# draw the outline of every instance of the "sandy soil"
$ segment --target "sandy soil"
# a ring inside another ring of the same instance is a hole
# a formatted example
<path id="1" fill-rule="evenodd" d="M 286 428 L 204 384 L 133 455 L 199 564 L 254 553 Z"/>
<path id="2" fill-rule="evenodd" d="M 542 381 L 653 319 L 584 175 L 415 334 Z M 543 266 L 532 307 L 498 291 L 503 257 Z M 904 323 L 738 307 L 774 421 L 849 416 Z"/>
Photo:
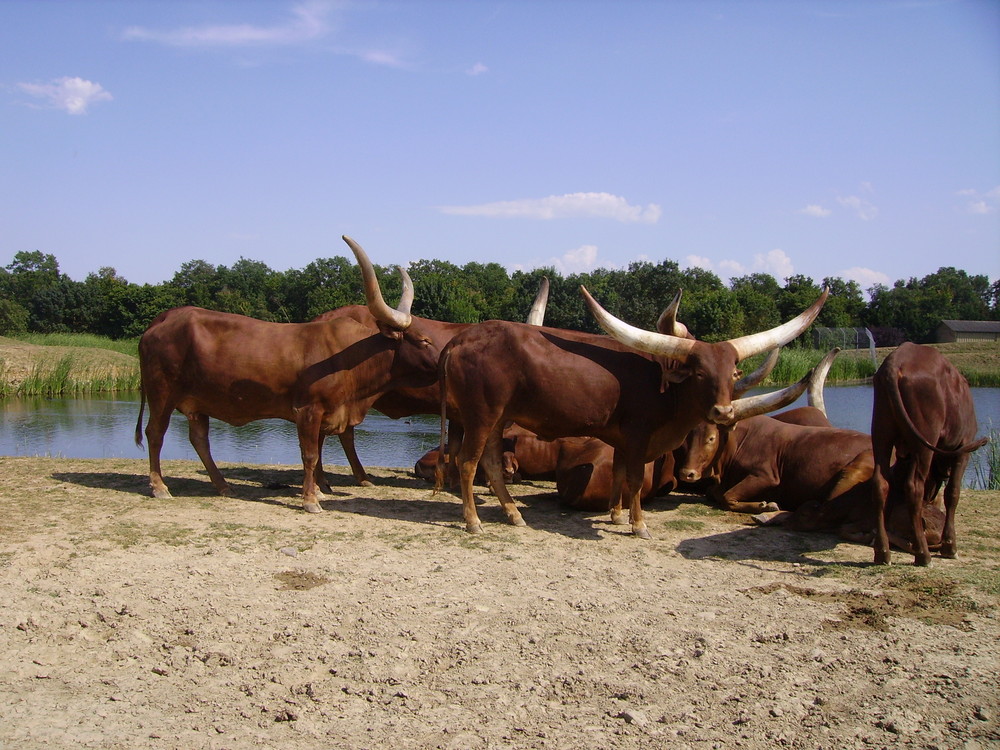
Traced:
<path id="1" fill-rule="evenodd" d="M 514 487 L 529 529 L 504 525 L 494 498 L 484 496 L 481 513 L 487 532 L 475 538 L 462 530 L 460 507 L 452 494 L 437 495 L 401 470 L 373 470 L 378 487 L 359 490 L 340 469 L 322 516 L 298 511 L 299 470 L 289 467 L 223 467 L 241 497 L 216 498 L 199 464 L 165 462 L 174 500 L 148 498 L 144 462 L 0 458 L 0 718 L 0 747 L 199 748 L 890 748 L 984 748 L 1000 746 L 1000 628 L 989 596 L 940 588 L 949 571 L 971 563 L 997 567 L 996 559 L 977 561 L 975 552 L 917 571 L 902 552 L 891 569 L 869 567 L 871 551 L 827 536 L 745 526 L 744 518 L 709 508 L 696 497 L 664 498 L 649 507 L 650 542 L 635 539 L 600 516 L 565 512 L 546 483 Z"/>

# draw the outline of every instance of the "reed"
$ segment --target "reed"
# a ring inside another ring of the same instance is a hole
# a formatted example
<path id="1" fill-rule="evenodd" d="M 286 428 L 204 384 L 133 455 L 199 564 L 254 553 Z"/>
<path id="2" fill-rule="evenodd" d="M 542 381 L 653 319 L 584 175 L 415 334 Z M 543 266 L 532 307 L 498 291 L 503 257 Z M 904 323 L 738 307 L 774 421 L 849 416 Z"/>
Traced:
<path id="1" fill-rule="evenodd" d="M 787 348 L 782 351 L 778 363 L 771 374 L 761 385 L 768 386 L 787 385 L 798 381 L 817 365 L 827 352 L 823 350 Z M 834 360 L 826 380 L 826 384 L 857 382 L 869 379 L 874 375 L 876 368 L 866 353 L 843 352 Z M 765 355 L 756 355 L 742 364 L 742 368 L 746 373 L 754 370 L 763 360 Z"/>
<path id="2" fill-rule="evenodd" d="M 972 486 L 979 489 L 988 490 L 1000 490 L 1000 429 L 992 428 L 988 431 L 990 440 L 985 446 L 972 455 L 974 479 Z"/>
<path id="3" fill-rule="evenodd" d="M 140 377 L 137 364 L 134 368 L 110 368 L 106 365 L 92 363 L 71 353 L 49 362 L 41 361 L 34 364 L 26 376 L 19 380 L 10 377 L 6 363 L 0 362 L 0 397 L 23 396 L 41 396 L 82 395 L 103 392 L 130 391 L 139 389 Z"/>

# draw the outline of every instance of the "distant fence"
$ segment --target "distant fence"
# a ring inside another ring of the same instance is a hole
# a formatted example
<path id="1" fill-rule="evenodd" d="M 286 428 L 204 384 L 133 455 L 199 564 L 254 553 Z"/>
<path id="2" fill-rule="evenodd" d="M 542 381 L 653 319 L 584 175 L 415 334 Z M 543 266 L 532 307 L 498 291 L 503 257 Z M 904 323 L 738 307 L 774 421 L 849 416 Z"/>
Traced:
<path id="1" fill-rule="evenodd" d="M 868 328 L 860 327 L 834 328 L 825 327 L 814 327 L 813 332 L 813 338 L 815 349 L 827 350 L 837 347 L 844 349 L 869 349 L 870 354 L 873 364 L 877 364 L 874 338 Z"/>

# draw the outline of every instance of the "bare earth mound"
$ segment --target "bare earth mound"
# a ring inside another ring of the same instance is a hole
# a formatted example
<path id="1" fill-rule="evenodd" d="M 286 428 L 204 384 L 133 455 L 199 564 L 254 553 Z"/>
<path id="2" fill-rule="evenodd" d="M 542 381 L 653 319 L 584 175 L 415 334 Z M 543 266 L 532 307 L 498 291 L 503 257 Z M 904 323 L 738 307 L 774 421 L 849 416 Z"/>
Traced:
<path id="1" fill-rule="evenodd" d="M 742 517 L 710 509 L 696 497 L 669 497 L 651 504 L 648 519 L 653 541 L 636 540 L 601 516 L 566 512 L 556 504 L 550 483 L 514 487 L 530 529 L 505 526 L 494 498 L 483 496 L 484 535 L 475 538 L 462 530 L 460 504 L 400 470 L 374 470 L 376 488 L 360 489 L 339 472 L 322 516 L 299 511 L 300 470 L 290 467 L 222 467 L 241 497 L 216 498 L 199 464 L 165 462 L 174 500 L 150 499 L 143 461 L 2 458 L 0 462 L 0 747 L 342 748 L 987 748 L 1000 744 L 1000 634 L 992 594 L 957 583 L 971 571 L 997 572 L 995 548 L 977 544 L 961 512 L 988 518 L 994 539 L 999 493 L 966 493 L 960 513 L 960 560 L 935 560 L 931 569 L 914 570 L 902 552 L 893 568 L 870 568 L 871 550 L 825 536 L 746 526 Z"/>

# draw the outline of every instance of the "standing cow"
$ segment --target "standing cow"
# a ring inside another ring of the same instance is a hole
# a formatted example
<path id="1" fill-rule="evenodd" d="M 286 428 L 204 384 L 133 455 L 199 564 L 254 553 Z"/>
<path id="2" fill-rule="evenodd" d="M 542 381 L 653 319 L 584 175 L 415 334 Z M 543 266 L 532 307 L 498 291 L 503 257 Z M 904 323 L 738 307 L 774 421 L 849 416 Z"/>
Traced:
<path id="1" fill-rule="evenodd" d="M 807 311 L 775 329 L 719 343 L 710 343 L 636 329 L 608 313 L 581 287 L 586 304 L 603 329 L 613 337 L 491 320 L 472 327 L 453 338 L 441 355 L 442 425 L 446 414 L 460 418 L 465 432 L 458 458 L 466 529 L 473 534 L 482 530 L 473 495 L 472 481 L 480 459 L 509 521 L 516 526 L 525 524 L 503 482 L 500 465 L 503 426 L 513 421 L 547 439 L 568 436 L 597 436 L 615 449 L 612 492 L 609 501 L 613 522 L 622 523 L 623 496 L 628 493 L 632 533 L 644 538 L 649 536 L 642 514 L 641 495 L 644 464 L 677 447 L 692 427 L 704 420 L 726 424 L 739 417 L 732 400 L 734 383 L 740 378 L 739 361 L 788 342 L 808 328 L 828 296 L 827 289 Z"/>
<path id="2" fill-rule="evenodd" d="M 395 419 L 421 414 L 438 414 L 440 407 L 440 390 L 436 376 L 431 383 L 419 386 L 398 387 L 381 395 L 373 404 L 374 408 L 389 417 Z M 456 335 L 473 324 L 446 322 L 412 316 L 414 323 L 442 349 Z M 363 486 L 371 486 L 370 481 L 357 453 L 353 424 L 338 435 L 345 454 L 357 482 Z M 374 328 L 378 323 L 366 305 L 350 305 L 326 312 L 315 318 L 314 322 L 351 318 L 362 324 Z M 550 286 L 548 278 L 543 276 L 526 320 L 529 325 L 541 325 L 544 319 Z M 406 304 L 407 311 L 412 298 L 412 287 L 408 288 L 408 296 L 401 299 L 401 305 Z M 416 464 L 434 467 L 434 463 L 421 459 Z"/>
<path id="3" fill-rule="evenodd" d="M 976 440 L 977 422 L 968 382 L 948 360 L 933 347 L 904 343 L 886 357 L 873 378 L 872 443 L 875 463 L 871 501 L 876 509 L 875 563 L 890 563 L 890 542 L 885 523 L 892 510 L 890 500 L 897 495 L 908 509 L 915 546 L 915 565 L 929 565 L 930 557 L 924 529 L 922 507 L 933 500 L 944 482 L 945 519 L 940 550 L 942 557 L 956 557 L 955 515 L 963 477 L 971 452 L 986 444 L 987 438 Z M 895 452 L 896 466 L 890 466 Z"/>
<path id="4" fill-rule="evenodd" d="M 141 405 L 134 436 L 141 447 L 143 410 L 147 399 L 151 410 L 145 432 L 149 445 L 150 485 L 155 498 L 171 497 L 162 477 L 159 456 L 170 416 L 176 408 L 188 418 L 190 439 L 219 494 L 227 495 L 231 492 L 210 454 L 208 432 L 210 416 L 237 426 L 264 418 L 283 418 L 296 424 L 304 468 L 303 509 L 320 513 L 319 497 L 330 489 L 321 469 L 321 435 L 341 433 L 361 421 L 373 402 L 391 388 L 425 385 L 436 380 L 439 348 L 413 321 L 408 311 L 413 288 L 404 270 L 404 304 L 398 309 L 388 308 L 382 297 L 372 265 L 361 247 L 345 235 L 362 271 L 369 311 L 378 325 L 374 329 L 349 318 L 296 324 L 266 322 L 243 316 L 190 307 L 170 309 L 156 318 L 140 339 Z"/>

